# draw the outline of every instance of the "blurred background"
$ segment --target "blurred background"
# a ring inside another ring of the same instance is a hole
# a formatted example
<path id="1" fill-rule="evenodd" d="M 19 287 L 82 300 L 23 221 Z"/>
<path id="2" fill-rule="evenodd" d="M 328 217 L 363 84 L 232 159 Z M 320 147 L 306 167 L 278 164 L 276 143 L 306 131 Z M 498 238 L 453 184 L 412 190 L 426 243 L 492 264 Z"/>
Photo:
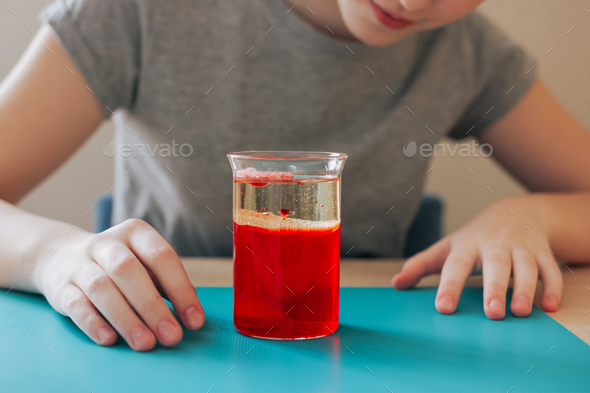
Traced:
<path id="1" fill-rule="evenodd" d="M 515 40 L 526 48 L 538 61 L 538 74 L 557 98 L 586 128 L 590 129 L 590 5 L 587 0 L 489 0 L 480 6 L 480 10 L 487 15 Z M 93 212 L 86 214 L 93 205 L 97 196 L 108 191 L 113 185 L 113 159 L 104 156 L 103 147 L 113 141 L 114 129 L 111 121 L 104 123 L 77 153 L 56 172 L 22 201 L 21 207 L 31 212 L 71 223 L 88 230 L 93 229 Z M 428 177 L 426 191 L 442 196 L 446 205 L 445 228 L 447 232 L 457 229 L 492 201 L 511 195 L 526 192 L 523 188 L 490 159 L 466 158 L 457 159 L 437 157 L 432 159 L 433 168 Z M 36 31 L 39 27 L 38 12 L 51 0 L 1 0 L 0 19 L 0 80 L 5 77 L 23 52 L 33 36 L 26 28 Z M 467 176 L 465 165 L 469 167 L 477 176 Z M 493 195 L 487 190 L 486 186 L 493 190 Z"/>

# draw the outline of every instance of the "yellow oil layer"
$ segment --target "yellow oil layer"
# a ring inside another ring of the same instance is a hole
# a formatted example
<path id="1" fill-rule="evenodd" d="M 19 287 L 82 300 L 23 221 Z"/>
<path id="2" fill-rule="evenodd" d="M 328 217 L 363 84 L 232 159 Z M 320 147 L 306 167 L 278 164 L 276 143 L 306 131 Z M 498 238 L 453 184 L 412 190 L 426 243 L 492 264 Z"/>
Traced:
<path id="1" fill-rule="evenodd" d="M 340 220 L 320 221 L 316 221 L 304 220 L 287 217 L 278 216 L 272 213 L 261 213 L 244 209 L 239 209 L 234 212 L 233 220 L 237 225 L 247 225 L 269 230 L 284 229 L 309 231 L 314 230 L 324 230 L 333 228 L 336 229 L 340 224 Z"/>

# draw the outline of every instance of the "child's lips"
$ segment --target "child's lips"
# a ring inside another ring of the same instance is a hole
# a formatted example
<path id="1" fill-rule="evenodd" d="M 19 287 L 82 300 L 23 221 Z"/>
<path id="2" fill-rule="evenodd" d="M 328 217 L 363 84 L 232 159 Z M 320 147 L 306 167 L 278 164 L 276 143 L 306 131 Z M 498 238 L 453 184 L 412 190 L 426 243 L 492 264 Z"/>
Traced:
<path id="1" fill-rule="evenodd" d="M 394 30 L 399 30 L 407 27 L 415 23 L 415 22 L 400 17 L 396 17 L 389 13 L 384 10 L 376 4 L 373 0 L 368 0 L 375 14 L 378 21 L 384 26 Z"/>

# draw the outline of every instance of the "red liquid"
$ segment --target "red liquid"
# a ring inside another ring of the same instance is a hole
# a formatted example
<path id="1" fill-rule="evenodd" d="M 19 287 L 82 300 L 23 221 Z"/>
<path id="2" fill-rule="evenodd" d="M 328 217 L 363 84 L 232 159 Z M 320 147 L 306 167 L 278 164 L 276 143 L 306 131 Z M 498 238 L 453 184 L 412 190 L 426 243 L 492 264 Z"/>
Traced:
<path id="1" fill-rule="evenodd" d="M 234 222 L 234 325 L 240 333 L 251 336 L 273 339 L 299 339 L 327 336 L 338 329 L 339 297 L 340 224 L 330 228 L 292 229 L 268 229 L 247 225 L 240 225 Z"/>

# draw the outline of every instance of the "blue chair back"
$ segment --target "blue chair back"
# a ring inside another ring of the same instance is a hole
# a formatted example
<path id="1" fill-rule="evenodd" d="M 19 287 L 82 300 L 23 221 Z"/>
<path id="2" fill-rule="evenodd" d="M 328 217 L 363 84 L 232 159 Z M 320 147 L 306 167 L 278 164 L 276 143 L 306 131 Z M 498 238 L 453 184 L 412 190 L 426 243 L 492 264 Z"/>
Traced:
<path id="1" fill-rule="evenodd" d="M 94 211 L 94 228 L 96 233 L 102 232 L 110 228 L 112 225 L 113 200 L 112 196 L 106 195 L 98 198 L 96 202 L 96 208 Z"/>
<path id="2" fill-rule="evenodd" d="M 422 199 L 420 207 L 407 233 L 405 247 L 403 254 L 404 258 L 408 258 L 426 249 L 442 238 L 443 230 L 444 206 L 441 198 L 431 194 L 425 194 Z"/>
<path id="3" fill-rule="evenodd" d="M 443 232 L 443 204 L 441 198 L 434 195 L 427 194 L 423 196 L 420 208 L 413 222 L 408 231 L 403 256 L 407 258 L 427 248 L 440 239 Z M 103 196 L 97 200 L 95 212 L 95 231 L 98 233 L 110 228 L 112 225 L 113 198 L 110 196 Z"/>

